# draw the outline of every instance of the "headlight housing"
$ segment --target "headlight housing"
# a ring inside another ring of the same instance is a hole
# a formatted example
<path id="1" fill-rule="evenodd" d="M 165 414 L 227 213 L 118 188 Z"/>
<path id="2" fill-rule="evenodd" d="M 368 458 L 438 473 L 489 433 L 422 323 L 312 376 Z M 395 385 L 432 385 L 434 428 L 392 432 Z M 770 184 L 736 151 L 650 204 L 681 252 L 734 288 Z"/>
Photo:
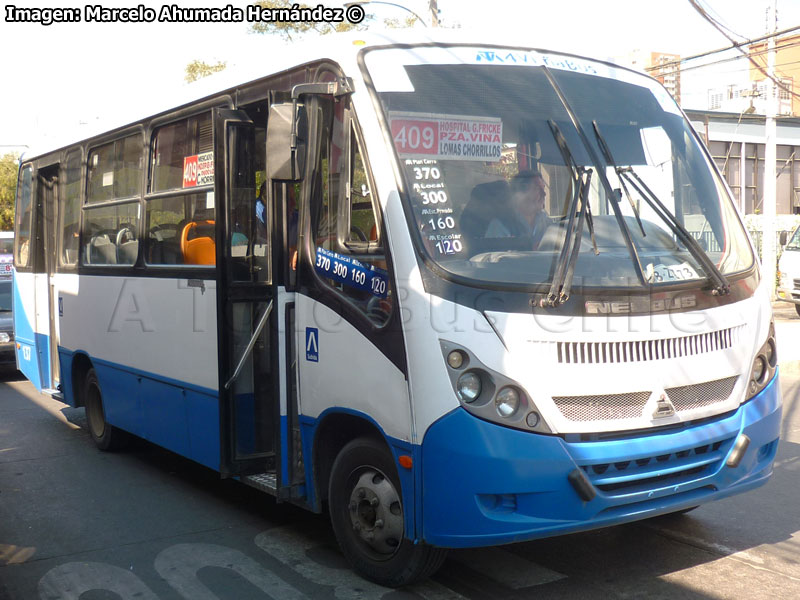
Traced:
<path id="1" fill-rule="evenodd" d="M 480 378 L 478 374 L 474 372 L 465 372 L 458 378 L 456 388 L 457 394 L 460 400 L 467 403 L 471 403 L 478 399 L 480 395 L 482 387 Z"/>
<path id="2" fill-rule="evenodd" d="M 513 428 L 541 433 L 552 433 L 542 418 L 540 412 L 523 388 L 515 381 L 485 366 L 467 350 L 450 342 L 442 340 L 440 342 L 447 371 L 453 385 L 454 390 L 463 408 L 477 417 Z"/>
<path id="3" fill-rule="evenodd" d="M 774 328 L 774 323 L 771 321 L 767 339 L 754 358 L 749 375 L 748 386 L 746 397 L 746 401 L 750 399 L 764 389 L 774 376 L 776 372 L 778 362 Z"/>

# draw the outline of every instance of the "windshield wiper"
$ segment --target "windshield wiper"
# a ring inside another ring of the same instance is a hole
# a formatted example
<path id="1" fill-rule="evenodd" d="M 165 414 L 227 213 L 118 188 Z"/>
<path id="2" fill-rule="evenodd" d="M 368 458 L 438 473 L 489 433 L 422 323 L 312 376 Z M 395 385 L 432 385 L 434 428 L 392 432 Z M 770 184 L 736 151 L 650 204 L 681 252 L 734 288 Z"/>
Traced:
<path id="1" fill-rule="evenodd" d="M 613 190 L 603 169 L 598 168 L 598 175 L 607 196 L 613 200 L 610 204 L 614 212 L 615 219 L 622 234 L 638 280 L 642 287 L 647 287 L 648 283 L 631 234 L 625 221 L 618 204 L 618 194 Z M 553 88 L 567 113 L 592 163 L 598 167 L 601 163 L 585 132 L 577 115 L 570 105 L 565 95 L 548 67 L 544 65 L 543 70 L 549 82 Z"/>
<path id="2" fill-rule="evenodd" d="M 730 285 L 725 277 L 699 245 L 695 239 L 657 197 L 631 166 L 621 167 L 614 162 L 607 145 L 595 120 L 593 123 L 595 134 L 610 166 L 614 168 L 624 189 L 627 194 L 626 180 L 648 204 L 653 210 L 673 231 L 691 254 L 702 266 L 710 283 L 714 286 L 712 290 L 712 295 L 724 295 L 730 293 Z M 629 198 L 633 204 L 632 199 L 628 193 Z"/>
<path id="3" fill-rule="evenodd" d="M 650 205 L 659 217 L 668 224 L 673 231 L 680 239 L 692 255 L 702 266 L 706 273 L 707 278 L 713 287 L 711 295 L 727 295 L 730 291 L 730 285 L 727 279 L 703 250 L 695 239 L 663 204 L 635 171 L 630 166 L 623 170 L 622 175 Z"/>
<path id="4" fill-rule="evenodd" d="M 625 182 L 621 176 L 622 169 L 617 165 L 605 140 L 601 134 L 596 120 L 593 120 L 592 123 L 595 135 L 606 162 L 614 168 L 620 182 L 622 189 L 627 197 L 638 224 L 643 237 L 647 237 L 637 208 Z"/>
<path id="5" fill-rule="evenodd" d="M 566 165 L 570 168 L 574 179 L 574 192 L 568 208 L 568 218 L 565 237 L 548 294 L 539 304 L 544 307 L 556 307 L 568 300 L 582 238 L 584 222 L 588 225 L 595 254 L 599 254 L 596 243 L 588 196 L 592 171 L 576 164 L 563 135 L 555 122 L 550 120 L 548 124 Z M 578 201 L 580 201 L 580 208 L 578 212 Z"/>

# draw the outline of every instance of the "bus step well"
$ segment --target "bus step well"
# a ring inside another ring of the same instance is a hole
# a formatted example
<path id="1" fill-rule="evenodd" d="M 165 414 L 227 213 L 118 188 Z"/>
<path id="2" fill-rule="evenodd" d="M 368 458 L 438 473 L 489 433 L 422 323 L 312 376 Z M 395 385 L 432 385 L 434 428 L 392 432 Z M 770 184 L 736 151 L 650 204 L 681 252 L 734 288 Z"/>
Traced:
<path id="1" fill-rule="evenodd" d="M 64 398 L 63 394 L 60 389 L 46 388 L 47 389 L 42 389 L 42 393 L 49 394 L 52 398 L 62 402 L 64 402 Z"/>
<path id="2" fill-rule="evenodd" d="M 262 491 L 275 495 L 277 490 L 277 478 L 275 472 L 267 472 L 259 474 L 246 476 L 242 477 L 242 481 L 247 484 Z"/>

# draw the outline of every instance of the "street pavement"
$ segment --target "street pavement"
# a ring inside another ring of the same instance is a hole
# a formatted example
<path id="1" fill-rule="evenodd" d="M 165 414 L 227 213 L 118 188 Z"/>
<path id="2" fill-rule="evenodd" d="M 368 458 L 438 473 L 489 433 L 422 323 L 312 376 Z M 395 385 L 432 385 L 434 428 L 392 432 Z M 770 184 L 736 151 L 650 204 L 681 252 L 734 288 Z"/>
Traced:
<path id="1" fill-rule="evenodd" d="M 800 319 L 791 305 L 775 304 L 776 332 L 785 406 L 782 437 L 771 482 L 757 490 L 703 506 L 685 515 L 669 516 L 601 530 L 497 548 L 453 552 L 435 578 L 404 590 L 389 590 L 361 580 L 347 566 L 336 545 L 327 518 L 286 505 L 173 454 L 139 440 L 122 453 L 99 453 L 88 436 L 83 409 L 73 409 L 36 392 L 28 382 L 10 374 L 0 381 L 0 600 L 273 600 L 317 598 L 348 600 L 377 599 L 479 600 L 490 599 L 593 598 L 800 599 L 800 414 Z"/>

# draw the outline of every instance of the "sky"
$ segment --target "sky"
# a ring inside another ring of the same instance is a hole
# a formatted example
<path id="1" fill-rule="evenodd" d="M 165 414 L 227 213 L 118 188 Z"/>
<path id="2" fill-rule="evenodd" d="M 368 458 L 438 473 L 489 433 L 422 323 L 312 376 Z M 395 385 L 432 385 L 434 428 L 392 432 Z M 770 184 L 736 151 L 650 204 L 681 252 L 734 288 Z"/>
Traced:
<path id="1" fill-rule="evenodd" d="M 184 85 L 185 66 L 194 59 L 235 64 L 243 56 L 264 55 L 265 73 L 269 71 L 269 54 L 277 50 L 271 36 L 250 33 L 248 23 L 63 23 L 48 25 L 7 22 L 7 3 L 0 18 L 0 82 L 0 153 L 46 144 L 48 139 L 77 136 L 92 123 L 110 118 L 124 106 L 143 104 L 143 96 Z M 685 56 L 730 45 L 729 41 L 704 21 L 687 0 L 438 0 L 442 25 L 473 31 L 477 41 L 483 33 L 503 34 L 528 40 L 531 46 L 580 53 L 605 59 L 626 54 L 635 49 L 675 53 Z M 711 13 L 744 38 L 759 37 L 766 32 L 766 8 L 771 0 L 701 0 Z M 777 0 L 779 30 L 800 24 L 800 0 Z M 167 3 L 188 7 L 244 7 L 245 0 L 175 0 Z M 16 0 L 12 5 L 25 8 L 72 7 L 83 9 L 84 4 L 46 0 Z M 164 2 L 154 0 L 98 0 L 103 7 L 134 7 L 140 4 L 158 11 Z M 378 18 L 405 18 L 409 12 L 394 6 L 376 3 L 366 8 Z M 396 1 L 425 18 L 429 17 L 428 0 Z M 342 6 L 342 0 L 320 0 L 325 7 Z M 315 0 L 305 0 L 306 4 L 316 6 Z"/>

